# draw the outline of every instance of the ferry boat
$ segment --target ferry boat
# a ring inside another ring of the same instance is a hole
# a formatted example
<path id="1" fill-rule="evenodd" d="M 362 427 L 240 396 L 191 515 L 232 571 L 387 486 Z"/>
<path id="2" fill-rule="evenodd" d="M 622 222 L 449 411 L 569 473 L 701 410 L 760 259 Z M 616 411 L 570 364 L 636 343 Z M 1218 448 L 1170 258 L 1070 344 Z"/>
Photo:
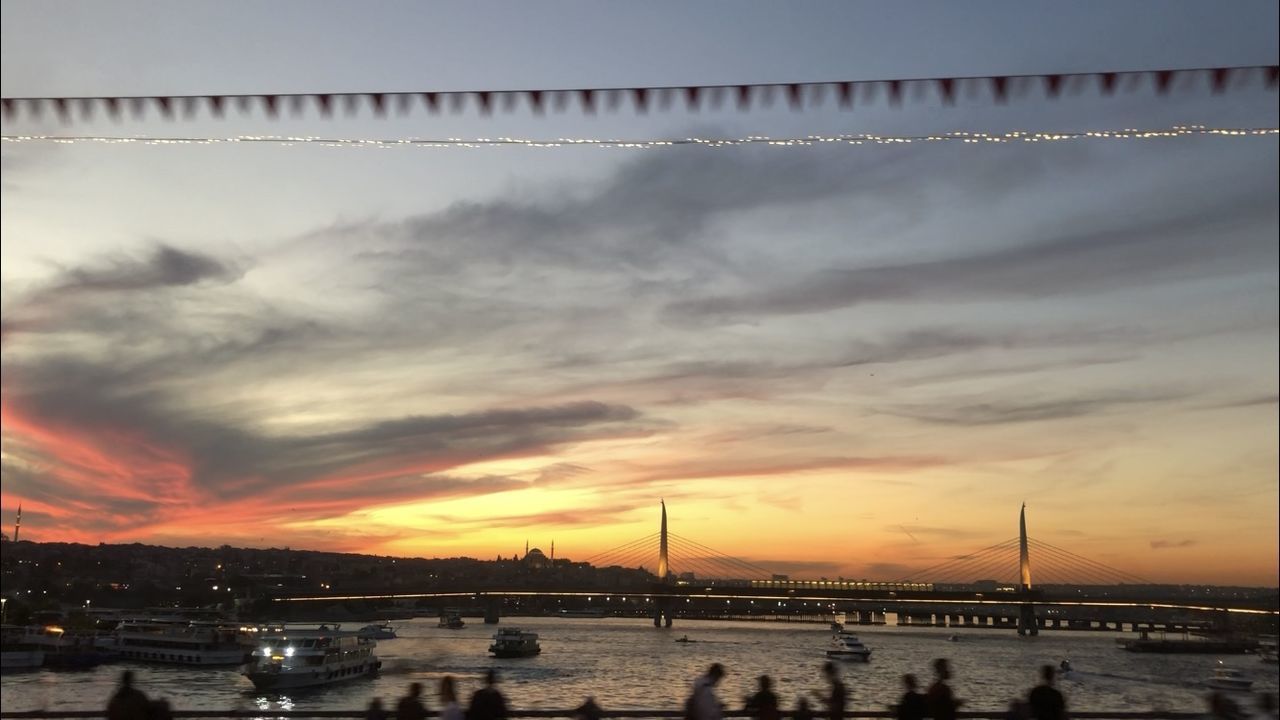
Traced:
<path id="1" fill-rule="evenodd" d="M 239 628 L 214 622 L 165 619 L 129 619 L 121 622 L 115 632 L 115 648 L 122 659 L 147 662 L 202 666 L 227 666 L 244 664 L 246 656 L 245 648 L 239 642 Z"/>
<path id="2" fill-rule="evenodd" d="M 541 652 L 537 634 L 524 632 L 515 628 L 504 628 L 493 636 L 494 643 L 487 650 L 497 658 L 508 658 L 531 657 Z"/>
<path id="3" fill-rule="evenodd" d="M 1244 676 L 1240 671 L 1220 665 L 1215 669 L 1213 674 L 1207 681 L 1207 685 L 1214 688 L 1232 690 L 1247 691 L 1252 687 L 1253 681 Z"/>
<path id="4" fill-rule="evenodd" d="M 377 640 L 392 639 L 397 638 L 396 629 L 391 626 L 389 622 L 386 623 L 365 625 L 356 632 L 361 637 Z"/>
<path id="5" fill-rule="evenodd" d="M 289 629 L 286 634 L 262 638 L 243 672 L 258 690 L 279 690 L 319 686 L 371 677 L 377 673 L 382 664 L 373 652 L 377 642 L 356 632 L 344 632 L 327 629 L 309 630 Z"/>
<path id="6" fill-rule="evenodd" d="M 451 629 L 460 629 L 465 627 L 465 622 L 458 612 L 447 612 L 440 617 L 437 627 Z"/>
<path id="7" fill-rule="evenodd" d="M 869 661 L 871 650 L 864 645 L 854 633 L 847 631 L 840 631 L 833 636 L 833 647 L 826 652 L 827 657 L 834 659 Z"/>
<path id="8" fill-rule="evenodd" d="M 6 625 L 0 628 L 0 667 L 7 670 L 28 669 L 34 669 L 42 666 L 44 659 L 44 653 L 36 646 L 27 641 L 23 627 Z"/>
<path id="9" fill-rule="evenodd" d="M 23 642 L 35 647 L 43 652 L 43 663 L 45 667 L 65 669 L 86 669 L 114 659 L 117 655 L 112 644 L 102 642 L 102 638 L 95 633 L 70 631 L 56 625 L 28 626 L 24 631 Z"/>

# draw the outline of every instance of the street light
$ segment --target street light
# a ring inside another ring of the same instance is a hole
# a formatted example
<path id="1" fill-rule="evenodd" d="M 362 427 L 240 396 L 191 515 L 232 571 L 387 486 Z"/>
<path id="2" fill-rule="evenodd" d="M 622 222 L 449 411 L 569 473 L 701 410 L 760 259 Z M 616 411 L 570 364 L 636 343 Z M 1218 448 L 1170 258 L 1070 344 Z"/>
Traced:
<path id="1" fill-rule="evenodd" d="M 4 624 L 5 620 L 7 608 L 7 598 L 0 597 L 0 624 Z"/>

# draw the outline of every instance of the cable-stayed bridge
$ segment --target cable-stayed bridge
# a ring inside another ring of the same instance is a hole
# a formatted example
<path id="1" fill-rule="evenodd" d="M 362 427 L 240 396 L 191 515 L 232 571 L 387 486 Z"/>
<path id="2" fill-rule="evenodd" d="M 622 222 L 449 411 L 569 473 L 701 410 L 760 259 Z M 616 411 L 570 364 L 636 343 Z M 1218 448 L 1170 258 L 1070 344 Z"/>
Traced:
<path id="1" fill-rule="evenodd" d="M 1280 599 L 1273 597 L 1178 597 L 1148 580 L 1027 535 L 1024 505 L 1016 537 L 942 562 L 893 581 L 793 579 L 670 531 L 663 502 L 659 531 L 590 557 L 585 562 L 595 568 L 643 569 L 651 578 L 646 587 L 603 589 L 598 586 L 575 587 L 572 583 L 448 588 L 424 592 L 371 592 L 284 596 L 273 600 L 288 603 L 433 600 L 482 606 L 486 622 L 497 622 L 503 611 L 547 610 L 549 602 L 606 603 L 611 614 L 651 617 L 656 626 L 671 626 L 676 617 L 726 617 L 768 614 L 843 617 L 847 623 L 885 624 L 892 615 L 900 625 L 1011 628 L 1022 634 L 1037 634 L 1041 629 L 1186 630 L 1205 628 L 1228 629 L 1236 618 L 1261 616 L 1273 622 L 1280 616 Z"/>

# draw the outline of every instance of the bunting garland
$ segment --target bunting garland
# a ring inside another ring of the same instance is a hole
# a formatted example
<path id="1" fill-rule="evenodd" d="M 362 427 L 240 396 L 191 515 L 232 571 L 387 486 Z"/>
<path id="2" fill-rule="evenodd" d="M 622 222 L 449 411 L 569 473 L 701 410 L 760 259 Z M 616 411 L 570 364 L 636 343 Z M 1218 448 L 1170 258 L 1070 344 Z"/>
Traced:
<path id="1" fill-rule="evenodd" d="M 126 107 L 132 120 L 144 120 L 149 109 L 164 120 L 194 118 L 202 107 L 210 118 L 222 119 L 228 106 L 243 114 L 257 111 L 274 120 L 285 111 L 297 117 L 312 109 L 322 118 L 330 118 L 338 107 L 349 116 L 365 110 L 378 118 L 393 112 L 404 116 L 418 106 L 432 114 L 444 111 L 456 114 L 472 109 L 484 115 L 515 112 L 524 108 L 540 116 L 549 107 L 561 113 L 575 103 L 584 114 L 595 114 L 601 107 L 614 112 L 628 101 L 635 112 L 644 113 L 655 107 L 665 111 L 681 100 L 687 110 L 720 109 L 732 97 L 739 112 L 772 105 L 780 93 L 793 111 L 823 106 L 830 95 L 842 109 L 884 101 L 896 108 L 906 96 L 914 100 L 933 98 L 952 106 L 959 97 L 986 97 L 999 104 L 1036 92 L 1050 99 L 1095 88 L 1104 96 L 1148 88 L 1163 96 L 1175 88 L 1201 86 L 1218 95 L 1234 88 L 1261 87 L 1274 91 L 1280 79 L 1280 65 L 1046 74 L 950 77 L 824 82 L 569 89 L 331 93 L 305 93 L 74 97 L 5 97 L 0 100 L 0 113 L 8 122 L 23 117 L 38 121 L 50 114 L 64 124 L 91 120 L 99 110 L 113 121 L 123 120 Z"/>

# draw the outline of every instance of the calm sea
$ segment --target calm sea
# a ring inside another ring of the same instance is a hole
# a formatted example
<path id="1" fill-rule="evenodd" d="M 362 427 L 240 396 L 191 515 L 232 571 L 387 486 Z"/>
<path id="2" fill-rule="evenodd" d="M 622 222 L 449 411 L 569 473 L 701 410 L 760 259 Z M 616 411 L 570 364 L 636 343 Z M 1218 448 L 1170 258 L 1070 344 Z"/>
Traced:
<path id="1" fill-rule="evenodd" d="M 693 678 L 713 662 L 723 663 L 729 671 L 718 692 L 723 702 L 738 709 L 761 673 L 773 676 L 777 695 L 791 708 L 797 697 L 822 691 L 820 671 L 831 634 L 824 624 L 677 621 L 676 628 L 659 630 L 638 619 L 503 618 L 502 625 L 540 633 L 543 654 L 529 659 L 491 660 L 485 653 L 494 628 L 475 621 L 462 630 L 438 629 L 432 619 L 401 621 L 398 639 L 381 641 L 377 652 L 384 663 L 380 677 L 288 695 L 258 693 L 235 669 L 205 670 L 163 666 L 116 664 L 79 672 L 7 672 L 0 681 L 0 709 L 7 711 L 43 709 L 98 709 L 104 706 L 123 667 L 134 668 L 139 687 L 150 696 L 167 698 L 176 709 L 359 709 L 377 695 L 390 705 L 412 681 L 425 682 L 431 691 L 429 706 L 435 708 L 435 681 L 447 674 L 457 677 L 463 697 L 478 687 L 484 670 L 495 666 L 511 705 L 517 708 L 571 708 L 590 695 L 604 708 L 679 709 Z M 1124 652 L 1115 645 L 1116 633 L 1062 632 L 1021 639 L 1009 631 L 866 627 L 859 634 L 873 651 L 872 662 L 841 665 L 856 709 L 882 710 L 900 694 L 900 676 L 911 671 L 927 682 L 932 658 L 951 658 L 957 696 L 969 699 L 965 709 L 1001 709 L 1035 684 L 1037 666 L 1069 659 L 1077 672 L 1060 683 L 1073 710 L 1202 710 L 1207 689 L 1204 682 L 1220 661 L 1254 679 L 1256 691 L 1277 691 L 1277 671 L 1251 655 L 1149 655 Z M 696 643 L 675 643 L 684 634 Z"/>

